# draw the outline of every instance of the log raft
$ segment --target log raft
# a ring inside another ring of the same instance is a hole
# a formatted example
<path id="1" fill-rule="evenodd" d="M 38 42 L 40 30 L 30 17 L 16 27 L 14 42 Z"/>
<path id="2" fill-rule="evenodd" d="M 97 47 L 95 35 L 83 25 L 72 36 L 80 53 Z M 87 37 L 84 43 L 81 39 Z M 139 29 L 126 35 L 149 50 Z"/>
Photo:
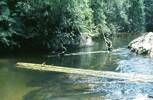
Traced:
<path id="1" fill-rule="evenodd" d="M 84 75 L 97 77 L 101 77 L 113 79 L 125 80 L 131 82 L 138 82 L 145 83 L 147 82 L 152 83 L 153 81 L 153 76 L 151 75 L 146 75 L 131 73 L 123 73 L 108 71 L 102 71 L 90 70 L 84 69 L 74 68 L 64 67 L 49 65 L 40 64 L 28 63 L 24 63 L 20 62 L 16 64 L 16 68 L 25 69 L 40 71 L 47 72 L 56 72 L 60 73 L 75 74 Z"/>

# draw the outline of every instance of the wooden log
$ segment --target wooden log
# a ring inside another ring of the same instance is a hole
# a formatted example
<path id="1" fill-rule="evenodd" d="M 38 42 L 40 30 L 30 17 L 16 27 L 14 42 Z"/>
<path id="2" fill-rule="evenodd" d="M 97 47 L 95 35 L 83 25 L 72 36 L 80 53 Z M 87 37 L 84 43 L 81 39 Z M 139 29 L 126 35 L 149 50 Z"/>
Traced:
<path id="1" fill-rule="evenodd" d="M 153 82 L 153 76 L 151 75 L 146 75 L 131 73 L 123 73 L 108 71 L 100 71 L 92 70 L 82 69 L 74 68 L 62 67 L 50 65 L 37 64 L 29 63 L 24 63 L 20 62 L 16 64 L 16 67 L 19 68 L 25 69 L 36 70 L 40 71 L 53 72 L 65 73 L 70 74 L 75 74 L 86 75 L 98 77 L 103 77 L 113 79 L 119 79 L 128 81 L 133 82 L 143 82 L 141 83 L 149 82 Z"/>

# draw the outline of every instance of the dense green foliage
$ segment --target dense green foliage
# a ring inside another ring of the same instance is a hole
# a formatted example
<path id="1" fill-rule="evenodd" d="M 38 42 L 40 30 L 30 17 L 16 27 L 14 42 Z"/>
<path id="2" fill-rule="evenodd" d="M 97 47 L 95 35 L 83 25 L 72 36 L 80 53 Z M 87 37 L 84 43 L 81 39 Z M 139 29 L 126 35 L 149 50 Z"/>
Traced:
<path id="1" fill-rule="evenodd" d="M 145 5 L 146 19 L 146 27 L 147 31 L 153 31 L 153 9 L 152 11 L 153 7 L 153 0 L 145 0 Z"/>
<path id="2" fill-rule="evenodd" d="M 53 0 L 52 1 L 48 0 L 10 0 L 12 1 L 1 2 L 3 6 L 0 8 L 3 10 L 1 16 L 3 18 L 3 16 L 14 20 L 13 24 L 7 19 L 1 19 L 1 23 L 5 23 L 7 25 L 0 24 L 2 25 L 1 30 L 2 28 L 2 38 L 1 40 L 5 42 L 3 42 L 5 47 L 13 44 L 7 43 L 10 41 L 15 44 L 17 43 L 18 47 L 23 48 L 27 48 L 31 47 L 34 48 L 38 46 L 42 46 L 42 48 L 52 48 L 56 49 L 65 47 L 62 45 L 79 45 L 80 34 L 83 33 L 91 33 L 92 29 L 92 9 L 88 6 L 90 5 L 88 0 Z M 6 15 L 7 11 L 8 12 L 10 13 Z M 16 38 L 13 37 L 15 36 Z M 29 47 L 24 47 L 27 46 Z"/>
<path id="3" fill-rule="evenodd" d="M 102 26 L 102 30 L 105 32 L 107 29 L 107 32 L 143 32 L 144 30 L 145 17 L 144 8 L 143 0 L 130 0 L 132 1 L 126 0 L 92 0 L 92 6 L 94 13 L 95 24 L 101 24 Z"/>
<path id="4" fill-rule="evenodd" d="M 145 22 L 144 1 L 142 0 L 102 0 L 2 0 L 0 3 L 0 48 L 24 48 L 22 49 L 28 48 L 35 49 L 33 48 L 46 49 L 55 49 L 53 50 L 63 49 L 68 46 L 77 46 L 80 44 L 81 34 L 100 34 L 104 33 L 104 34 L 108 33 L 109 34 L 119 32 L 144 32 Z M 151 19 L 149 15 L 147 16 Z"/>

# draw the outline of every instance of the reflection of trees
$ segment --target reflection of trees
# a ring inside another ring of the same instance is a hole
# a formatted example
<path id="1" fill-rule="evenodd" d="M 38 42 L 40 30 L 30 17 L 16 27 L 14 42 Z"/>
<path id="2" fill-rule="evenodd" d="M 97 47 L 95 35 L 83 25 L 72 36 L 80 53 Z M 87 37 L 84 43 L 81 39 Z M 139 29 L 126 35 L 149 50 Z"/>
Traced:
<path id="1" fill-rule="evenodd" d="M 54 98 L 63 97 L 68 97 L 66 96 L 73 98 L 76 96 L 80 95 L 84 95 L 85 92 L 88 92 L 89 87 L 88 84 L 75 83 L 75 82 L 70 81 L 68 75 L 67 75 L 59 74 L 61 75 L 57 75 L 54 77 L 49 77 L 47 78 L 43 77 L 39 79 L 37 79 L 37 78 L 32 81 L 29 82 L 28 85 L 36 87 L 40 87 L 39 89 L 32 91 L 24 96 L 24 100 L 50 100 Z M 73 100 L 77 100 L 79 99 L 75 99 Z"/>
<path id="2" fill-rule="evenodd" d="M 115 56 L 110 53 L 111 54 L 107 53 L 101 53 L 97 54 L 86 54 L 74 56 L 66 56 L 54 58 L 49 58 L 47 61 L 48 64 L 52 64 L 60 66 L 73 67 L 87 69 L 102 70 L 114 70 L 114 67 L 116 67 L 116 60 L 114 60 L 118 57 L 116 56 Z"/>
<path id="3" fill-rule="evenodd" d="M 80 59 L 81 59 L 81 62 L 79 62 L 83 65 L 81 66 L 85 66 L 83 68 L 91 69 L 98 70 L 114 70 L 114 69 L 116 66 L 116 59 L 115 61 L 116 57 L 111 54 L 107 53 L 102 53 L 100 54 L 93 54 L 89 56 L 89 55 L 82 56 Z M 86 65 L 87 66 L 84 65 L 85 63 Z"/>
<path id="4" fill-rule="evenodd" d="M 110 53 L 111 54 L 107 53 L 100 53 L 96 54 L 85 54 L 73 56 L 69 56 L 53 57 L 48 59 L 47 62 L 47 63 L 61 66 L 66 66 L 81 68 L 89 69 L 102 70 L 115 70 L 116 65 L 117 67 L 117 62 L 116 60 L 120 58 L 118 55 L 114 55 Z M 80 49 L 79 53 L 80 52 L 87 52 L 98 51 L 102 50 L 100 51 L 105 51 L 105 43 L 101 42 L 97 43 L 94 43 L 96 44 L 92 47 L 84 48 Z M 116 45 L 120 45 L 122 43 L 120 42 L 122 38 L 120 38 L 116 37 L 113 41 L 113 43 L 117 43 L 115 46 L 116 49 L 117 46 Z"/>

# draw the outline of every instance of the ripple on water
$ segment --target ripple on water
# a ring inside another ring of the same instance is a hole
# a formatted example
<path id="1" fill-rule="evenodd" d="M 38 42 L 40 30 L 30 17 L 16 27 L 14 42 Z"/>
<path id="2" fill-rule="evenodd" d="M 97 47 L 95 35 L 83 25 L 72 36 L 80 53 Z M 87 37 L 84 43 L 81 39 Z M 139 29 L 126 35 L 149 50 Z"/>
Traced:
<path id="1" fill-rule="evenodd" d="M 139 57 L 135 57 L 133 58 L 132 58 L 128 60 L 123 60 L 119 61 L 118 66 L 116 70 L 120 72 L 127 73 L 135 73 L 146 74 L 153 75 L 153 60 L 149 58 Z"/>
<path id="2" fill-rule="evenodd" d="M 133 57 L 133 53 L 131 53 L 129 49 L 125 48 L 120 48 L 113 50 L 113 55 L 115 55 L 121 57 L 123 59 L 127 59 L 131 57 L 132 55 Z"/>
<path id="3" fill-rule="evenodd" d="M 69 77 L 72 80 L 77 84 L 84 84 L 88 85 L 90 89 L 88 91 L 95 93 L 101 93 L 105 94 L 105 100 L 153 100 L 153 84 L 151 83 L 132 83 L 122 80 L 115 80 L 103 78 L 89 77 L 82 77 L 75 75 L 76 76 L 71 75 L 73 76 Z M 146 74 L 153 75 L 153 60 L 149 58 L 146 58 L 142 56 L 137 56 L 133 53 L 131 53 L 128 49 L 124 48 L 120 48 L 113 51 L 113 55 L 118 56 L 119 56 L 119 58 L 118 67 L 115 69 L 119 72 L 126 73 L 133 73 Z"/>
<path id="4" fill-rule="evenodd" d="M 104 100 L 153 100 L 152 95 L 153 97 L 153 84 L 151 83 L 133 83 L 121 80 L 116 80 L 103 78 L 89 77 L 83 77 L 77 78 L 80 76 L 74 76 L 72 77 L 71 75 L 71 79 L 75 81 L 76 84 L 85 84 L 90 87 L 90 90 L 87 91 L 90 91 L 92 93 L 101 93 L 105 94 Z"/>

